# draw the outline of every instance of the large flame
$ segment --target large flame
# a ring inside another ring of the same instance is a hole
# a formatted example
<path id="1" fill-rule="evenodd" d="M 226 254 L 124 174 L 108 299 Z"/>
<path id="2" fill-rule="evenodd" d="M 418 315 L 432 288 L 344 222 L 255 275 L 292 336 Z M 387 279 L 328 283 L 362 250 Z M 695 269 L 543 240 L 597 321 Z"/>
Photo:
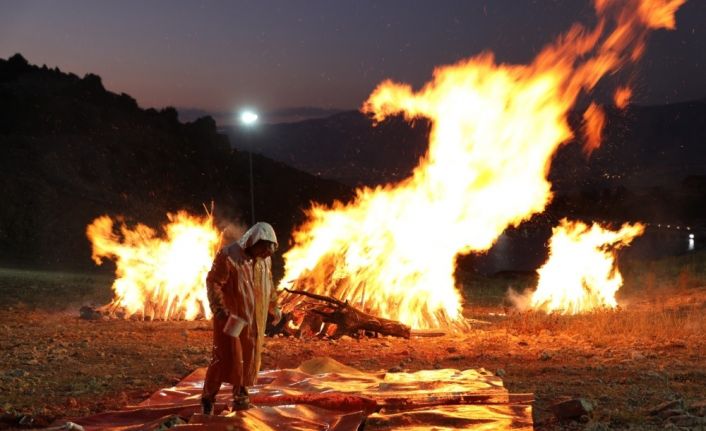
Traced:
<path id="1" fill-rule="evenodd" d="M 540 53 L 530 65 L 498 65 L 490 52 L 434 71 L 433 79 L 417 92 L 408 85 L 386 81 L 379 85 L 362 107 L 378 121 L 402 112 L 407 118 L 426 117 L 432 122 L 428 151 L 408 180 L 382 187 L 360 189 L 351 204 L 335 203 L 331 208 L 315 205 L 308 213 L 308 221 L 294 234 L 294 246 L 286 255 L 286 272 L 281 288 L 294 281 L 297 288 L 344 298 L 375 314 L 422 328 L 449 324 L 461 319 L 461 297 L 454 285 L 455 258 L 459 254 L 488 250 L 506 227 L 518 224 L 543 210 L 552 197 L 547 177 L 552 156 L 560 145 L 573 137 L 566 117 L 581 92 L 589 92 L 604 75 L 640 58 L 649 28 L 674 27 L 674 13 L 684 0 L 595 0 L 599 21 L 592 31 L 577 24 Z M 597 107 L 587 115 L 588 150 L 595 148 L 602 124 Z"/>
<path id="2" fill-rule="evenodd" d="M 99 266 L 106 257 L 116 262 L 116 279 L 112 287 L 115 294 L 112 306 L 122 308 L 128 317 L 134 315 L 156 319 L 182 319 L 191 320 L 200 316 L 211 318 L 205 286 L 205 280 L 220 240 L 220 235 L 215 226 L 211 215 L 199 217 L 181 211 L 175 214 L 168 214 L 169 223 L 164 226 L 162 235 L 144 224 L 138 224 L 132 229 L 123 222 L 119 222 L 119 235 L 113 230 L 116 223 L 110 216 L 97 217 L 87 228 L 87 235 L 92 244 L 92 258 Z"/>
<path id="3" fill-rule="evenodd" d="M 530 300 L 530 306 L 535 309 L 566 314 L 575 314 L 602 308 L 614 308 L 618 306 L 615 295 L 624 282 L 615 261 L 615 251 L 627 245 L 637 236 L 643 234 L 644 226 L 640 224 L 625 224 L 617 231 L 608 230 L 595 223 L 590 227 L 582 222 L 572 222 L 562 219 L 559 226 L 555 227 L 549 244 L 550 254 L 546 263 L 538 270 L 539 278 L 538 285 Z"/>

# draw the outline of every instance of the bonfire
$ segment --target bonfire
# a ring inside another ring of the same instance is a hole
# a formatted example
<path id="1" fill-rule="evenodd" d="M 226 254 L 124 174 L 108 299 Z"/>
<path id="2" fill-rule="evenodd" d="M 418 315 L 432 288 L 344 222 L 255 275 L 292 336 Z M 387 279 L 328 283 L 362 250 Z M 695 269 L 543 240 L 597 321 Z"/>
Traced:
<path id="1" fill-rule="evenodd" d="M 428 149 L 408 179 L 376 188 L 360 188 L 352 202 L 310 208 L 307 221 L 293 233 L 293 245 L 285 254 L 285 274 L 279 285 L 286 311 L 293 312 L 313 294 L 328 301 L 328 310 L 318 309 L 318 314 L 331 320 L 332 304 L 340 309 L 344 304 L 367 316 L 394 321 L 412 329 L 465 328 L 462 298 L 454 276 L 457 256 L 488 251 L 507 227 L 515 227 L 544 211 L 553 196 L 547 176 L 556 150 L 575 138 L 582 141 L 587 157 L 600 146 L 605 117 L 602 105 L 592 101 L 585 110 L 579 137 L 570 129 L 567 118 L 581 95 L 589 95 L 602 77 L 639 60 L 645 48 L 646 38 L 651 29 L 674 27 L 674 14 L 683 0 L 635 0 L 624 2 L 602 0 L 594 2 L 599 19 L 593 29 L 576 24 L 544 49 L 527 65 L 498 64 L 491 52 L 435 69 L 432 79 L 419 89 L 389 80 L 379 84 L 361 108 L 378 123 L 398 113 L 410 120 L 424 116 L 432 122 Z M 98 219 L 88 228 L 97 264 L 105 257 L 116 260 L 115 299 L 112 304 L 130 314 L 166 319 L 208 317 L 203 281 L 220 238 L 210 215 L 200 219 L 182 212 L 172 216 L 163 236 L 140 224 L 132 229 L 122 225 L 117 236 L 113 230 L 114 221 L 106 216 Z M 573 229 L 571 246 L 560 246 L 567 225 L 558 226 L 551 241 L 552 257 L 540 270 L 540 282 L 530 304 L 531 308 L 579 313 L 599 307 L 616 307 L 615 295 L 622 282 L 612 251 L 605 251 L 603 244 L 617 250 L 643 231 L 639 222 L 615 231 L 600 227 L 606 242 L 595 244 L 596 227 Z M 616 88 L 614 100 L 617 107 L 626 106 L 633 91 L 625 85 Z M 593 250 L 591 264 L 569 270 L 561 262 L 582 261 L 588 248 Z M 302 317 L 288 325 L 297 329 Z M 291 294 L 291 289 L 310 295 Z"/>

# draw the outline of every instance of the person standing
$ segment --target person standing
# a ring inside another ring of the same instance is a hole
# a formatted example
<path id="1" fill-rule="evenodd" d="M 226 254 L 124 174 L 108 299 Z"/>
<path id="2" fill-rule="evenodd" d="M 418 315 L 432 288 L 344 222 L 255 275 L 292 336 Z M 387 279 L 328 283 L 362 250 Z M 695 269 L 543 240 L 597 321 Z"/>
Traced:
<path id="1" fill-rule="evenodd" d="M 279 245 L 273 227 L 266 222 L 257 222 L 239 240 L 224 247 L 216 254 L 206 280 L 209 305 L 213 314 L 213 340 L 212 359 L 207 370 L 201 401 L 203 414 L 212 414 L 216 396 L 223 382 L 233 384 L 233 410 L 241 410 L 250 407 L 247 387 L 254 385 L 260 367 L 265 328 L 268 312 L 278 320 L 281 314 L 277 304 L 277 297 L 271 274 L 271 257 Z"/>

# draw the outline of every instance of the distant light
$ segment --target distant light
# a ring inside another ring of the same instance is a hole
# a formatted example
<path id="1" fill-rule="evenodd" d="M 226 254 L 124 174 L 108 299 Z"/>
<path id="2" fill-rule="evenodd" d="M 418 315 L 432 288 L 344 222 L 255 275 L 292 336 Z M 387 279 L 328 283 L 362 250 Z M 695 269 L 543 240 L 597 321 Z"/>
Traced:
<path id="1" fill-rule="evenodd" d="M 693 233 L 689 234 L 689 239 L 694 239 L 695 237 Z"/>
<path id="2" fill-rule="evenodd" d="M 248 110 L 245 111 L 243 111 L 240 115 L 240 121 L 245 125 L 252 125 L 257 122 L 258 118 L 259 118 L 257 114 L 255 112 Z"/>

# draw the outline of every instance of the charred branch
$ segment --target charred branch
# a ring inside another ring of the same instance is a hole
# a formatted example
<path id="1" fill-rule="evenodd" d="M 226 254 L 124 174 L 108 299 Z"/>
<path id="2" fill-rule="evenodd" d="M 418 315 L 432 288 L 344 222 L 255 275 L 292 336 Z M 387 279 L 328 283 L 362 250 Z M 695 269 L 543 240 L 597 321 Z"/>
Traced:
<path id="1" fill-rule="evenodd" d="M 352 306 L 348 303 L 335 298 L 304 291 L 287 289 L 283 289 L 292 294 L 304 296 L 321 302 L 317 304 L 312 304 L 306 312 L 319 316 L 323 322 L 336 325 L 336 329 L 332 337 L 338 338 L 344 335 L 357 336 L 361 331 L 398 337 L 409 338 L 411 333 L 410 327 L 397 321 L 387 319 L 371 315 L 360 310 Z"/>

